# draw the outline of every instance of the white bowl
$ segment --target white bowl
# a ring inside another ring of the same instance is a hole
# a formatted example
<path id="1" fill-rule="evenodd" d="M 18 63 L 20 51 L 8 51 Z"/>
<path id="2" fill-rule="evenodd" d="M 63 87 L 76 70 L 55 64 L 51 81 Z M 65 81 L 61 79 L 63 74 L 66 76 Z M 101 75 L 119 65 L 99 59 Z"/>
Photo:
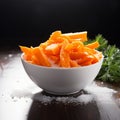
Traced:
<path id="1" fill-rule="evenodd" d="M 26 72 L 33 82 L 39 86 L 41 88 L 47 92 L 54 94 L 61 95 L 65 95 L 74 93 L 79 91 L 83 89 L 89 84 L 93 81 L 99 72 L 102 65 L 103 59 L 103 58 L 98 62 L 94 64 L 87 66 L 81 67 L 69 68 L 47 67 L 36 65 L 29 63 L 25 60 L 23 58 L 23 53 L 21 56 L 22 63 Z"/>

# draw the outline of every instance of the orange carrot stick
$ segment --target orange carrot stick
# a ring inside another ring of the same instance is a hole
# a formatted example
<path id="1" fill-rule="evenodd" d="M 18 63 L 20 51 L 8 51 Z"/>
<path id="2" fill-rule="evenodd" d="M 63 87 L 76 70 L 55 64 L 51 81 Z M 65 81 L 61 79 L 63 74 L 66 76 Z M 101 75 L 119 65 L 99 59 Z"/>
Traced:
<path id="1" fill-rule="evenodd" d="M 48 46 L 45 48 L 45 50 L 46 54 L 57 55 L 61 52 L 60 51 L 61 45 L 57 44 L 52 44 Z"/>
<path id="2" fill-rule="evenodd" d="M 83 31 L 85 32 L 80 32 L 70 33 L 66 33 L 62 35 L 68 36 L 72 39 L 77 39 L 82 41 L 83 42 L 87 41 L 87 31 Z"/>
<path id="3" fill-rule="evenodd" d="M 98 48 L 100 45 L 98 41 L 94 41 L 96 42 L 91 43 L 85 46 L 92 49 Z"/>
<path id="4" fill-rule="evenodd" d="M 70 58 L 68 52 L 65 52 L 64 48 L 68 45 L 66 44 L 69 44 L 68 40 L 66 38 L 64 42 L 63 43 L 63 44 L 61 48 L 60 55 L 60 65 L 61 67 L 65 67 L 69 68 L 70 66 Z"/>
<path id="5" fill-rule="evenodd" d="M 32 51 L 31 53 L 31 48 L 24 46 L 19 46 L 21 50 L 24 54 L 23 58 L 24 56 L 24 60 L 25 59 L 29 61 L 31 61 L 31 57 Z"/>
<path id="6" fill-rule="evenodd" d="M 42 48 L 38 47 L 34 47 L 32 52 L 33 52 L 34 55 L 38 58 L 40 65 L 45 66 L 46 66 L 50 67 L 51 65 L 47 57 L 44 53 Z"/>
<path id="7" fill-rule="evenodd" d="M 78 61 L 72 60 L 70 60 L 70 63 L 71 67 L 79 67 L 80 65 L 76 62 Z"/>

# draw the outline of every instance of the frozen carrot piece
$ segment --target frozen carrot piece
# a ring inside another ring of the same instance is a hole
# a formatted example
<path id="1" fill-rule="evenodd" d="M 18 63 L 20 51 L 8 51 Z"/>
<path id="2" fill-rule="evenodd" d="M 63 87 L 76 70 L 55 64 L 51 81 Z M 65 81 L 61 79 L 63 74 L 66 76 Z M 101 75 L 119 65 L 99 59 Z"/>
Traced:
<path id="1" fill-rule="evenodd" d="M 62 34 L 68 36 L 73 39 L 77 39 L 82 41 L 83 42 L 87 41 L 87 31 L 83 31 L 85 32 L 80 32 L 70 33 Z"/>
<path id="2" fill-rule="evenodd" d="M 60 32 L 59 30 L 54 32 L 50 35 L 50 39 L 54 39 L 53 40 L 60 36 L 62 34 L 61 31 Z"/>
<path id="3" fill-rule="evenodd" d="M 19 46 L 21 50 L 24 54 L 24 56 L 23 56 L 25 60 L 31 61 L 31 57 L 32 51 L 31 53 L 31 48 L 24 46 Z"/>
<path id="4" fill-rule="evenodd" d="M 69 53 L 64 50 L 64 49 L 67 45 L 68 44 L 69 44 L 68 40 L 66 38 L 62 45 L 60 53 L 60 64 L 59 62 L 60 66 L 60 67 L 64 67 L 69 68 L 70 66 L 70 60 Z"/>
<path id="5" fill-rule="evenodd" d="M 71 51 L 70 54 L 70 58 L 73 60 L 75 60 L 86 57 L 88 54 L 85 52 L 80 52 L 82 51 L 75 52 Z"/>
<path id="6" fill-rule="evenodd" d="M 44 49 L 50 44 L 47 42 L 43 42 L 45 43 L 42 43 L 38 46 L 41 47 L 43 49 Z"/>
<path id="7" fill-rule="evenodd" d="M 24 52 L 26 54 L 31 54 L 31 49 L 29 47 L 23 46 L 19 46 L 22 52 Z"/>
<path id="8" fill-rule="evenodd" d="M 45 66 L 46 66 L 50 67 L 51 65 L 48 59 L 48 58 L 44 53 L 42 48 L 38 47 L 34 47 L 32 52 L 33 52 L 34 55 L 38 58 L 40 65 Z"/>
<path id="9" fill-rule="evenodd" d="M 99 61 L 102 57 L 102 56 L 101 52 L 96 52 L 96 54 L 93 54 L 94 58 L 94 60 L 92 61 L 92 65 L 93 64 Z"/>
<path id="10" fill-rule="evenodd" d="M 65 48 L 65 50 L 68 52 L 72 52 L 70 51 L 74 52 L 72 51 L 76 52 L 80 52 L 78 51 L 82 52 L 83 50 L 84 45 L 83 44 L 81 41 L 73 41 L 72 43 L 68 44 Z"/>
<path id="11" fill-rule="evenodd" d="M 87 63 L 91 64 L 93 60 L 94 57 L 90 55 L 88 56 L 87 56 L 83 58 L 81 58 L 78 60 L 77 61 L 79 65 L 84 66 L 86 63 L 89 64 Z"/>
<path id="12" fill-rule="evenodd" d="M 59 44 L 50 44 L 52 45 L 48 45 L 45 49 L 46 54 L 57 55 L 61 52 L 60 51 L 61 45 Z"/>
<path id="13" fill-rule="evenodd" d="M 93 63 L 90 61 L 85 61 L 85 62 L 80 65 L 83 66 L 91 65 Z"/>
<path id="14" fill-rule="evenodd" d="M 48 55 L 48 57 L 51 63 L 58 64 L 60 59 L 59 55 Z"/>
<path id="15" fill-rule="evenodd" d="M 70 43 L 74 41 L 75 40 L 70 38 L 70 37 L 63 34 L 60 34 L 62 35 L 58 37 L 58 41 L 60 39 L 61 43 L 62 42 L 66 39 L 69 41 L 67 42 L 71 42 Z"/>
<path id="16" fill-rule="evenodd" d="M 61 31 L 57 31 L 53 32 L 50 36 L 50 38 L 46 41 L 50 44 L 58 42 L 57 38 L 61 36 L 62 32 L 61 34 Z"/>
<path id="17" fill-rule="evenodd" d="M 91 49 L 91 48 L 85 46 L 84 49 L 84 51 L 88 53 L 89 55 L 94 54 L 96 54 L 96 50 L 95 49 Z"/>
<path id="18" fill-rule="evenodd" d="M 38 56 L 32 55 L 31 59 L 32 63 L 33 64 L 40 65 L 40 62 L 38 58 L 36 57 Z"/>
<path id="19" fill-rule="evenodd" d="M 96 42 L 91 43 L 85 46 L 92 49 L 98 48 L 100 45 L 98 41 L 94 41 Z"/>
<path id="20" fill-rule="evenodd" d="M 70 66 L 73 67 L 79 67 L 80 65 L 76 62 L 78 61 L 72 60 L 70 60 Z"/>

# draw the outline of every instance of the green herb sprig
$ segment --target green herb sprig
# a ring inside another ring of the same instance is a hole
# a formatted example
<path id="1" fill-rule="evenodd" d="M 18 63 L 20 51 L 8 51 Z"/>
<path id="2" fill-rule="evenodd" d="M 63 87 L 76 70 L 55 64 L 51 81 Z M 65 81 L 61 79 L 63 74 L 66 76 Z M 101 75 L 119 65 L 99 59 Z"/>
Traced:
<path id="1" fill-rule="evenodd" d="M 109 82 L 115 82 L 113 83 L 120 82 L 120 50 L 117 46 L 116 48 L 116 45 L 111 45 L 107 42 L 109 41 L 107 40 L 100 34 L 98 34 L 93 41 L 97 41 L 96 40 L 100 43 L 100 47 L 97 49 L 102 52 L 104 56 L 104 60 L 100 71 L 97 77 L 95 78 L 98 80 Z"/>

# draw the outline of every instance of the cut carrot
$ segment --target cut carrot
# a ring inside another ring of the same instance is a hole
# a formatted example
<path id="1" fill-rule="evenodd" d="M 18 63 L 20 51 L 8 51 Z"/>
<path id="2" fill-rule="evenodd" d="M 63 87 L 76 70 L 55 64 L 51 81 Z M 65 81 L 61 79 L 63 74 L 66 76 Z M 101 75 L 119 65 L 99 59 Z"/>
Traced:
<path id="1" fill-rule="evenodd" d="M 47 42 L 51 44 L 52 43 L 57 43 L 58 42 L 57 38 L 61 36 L 62 32 L 61 34 L 61 31 L 57 31 L 53 32 L 50 36 L 50 37 Z"/>
<path id="2" fill-rule="evenodd" d="M 61 52 L 60 51 L 61 45 L 57 44 L 52 44 L 50 45 L 45 48 L 46 54 L 57 55 Z"/>
<path id="3" fill-rule="evenodd" d="M 85 46 L 92 49 L 98 48 L 100 45 L 98 41 L 94 41 L 96 42 L 91 43 Z"/>
<path id="4" fill-rule="evenodd" d="M 40 65 L 45 66 L 46 66 L 50 67 L 51 65 L 47 57 L 44 53 L 42 49 L 43 48 L 37 47 L 33 48 L 33 51 L 32 51 L 35 56 L 37 57 L 40 64 Z"/>
<path id="5" fill-rule="evenodd" d="M 81 40 L 83 42 L 87 41 L 87 31 L 83 31 L 85 32 L 81 32 L 69 33 L 64 34 L 62 35 L 68 36 L 73 39 Z"/>
<path id="6" fill-rule="evenodd" d="M 78 60 L 78 64 L 82 65 L 80 66 L 85 66 L 87 64 L 85 63 L 90 64 L 91 64 L 93 59 L 93 56 L 87 56 Z"/>
<path id="7" fill-rule="evenodd" d="M 63 42 L 62 48 L 61 46 L 60 57 L 60 66 L 63 67 L 68 67 L 66 68 L 70 67 L 70 58 L 68 52 L 65 52 L 64 48 L 70 43 L 66 40 Z"/>
<path id="8" fill-rule="evenodd" d="M 80 65 L 76 62 L 78 61 L 72 60 L 70 60 L 70 63 L 71 67 L 79 67 Z"/>
<path id="9" fill-rule="evenodd" d="M 73 60 L 75 60 L 86 57 L 87 55 L 87 53 L 85 52 L 80 52 L 82 51 L 75 52 L 71 51 L 70 54 L 70 58 Z"/>
<path id="10" fill-rule="evenodd" d="M 40 62 L 38 58 L 34 55 L 31 57 L 32 64 L 40 65 Z"/>
<path id="11" fill-rule="evenodd" d="M 20 46 L 21 51 L 24 53 L 23 59 L 24 59 L 30 63 L 42 66 L 52 67 L 53 66 L 57 66 L 66 68 L 75 67 L 85 66 L 93 64 L 99 61 L 102 57 L 102 53 L 96 50 L 99 46 L 99 42 L 97 41 L 85 45 L 84 42 L 87 41 L 87 32 L 82 32 L 70 33 L 62 34 L 62 32 L 60 31 L 54 31 L 50 36 L 48 40 L 42 43 L 38 46 L 36 47 L 32 47 Z"/>
<path id="12" fill-rule="evenodd" d="M 32 53 L 30 48 L 25 46 L 19 46 L 21 50 L 21 51 L 25 53 L 24 56 L 23 56 L 25 60 L 30 61 L 31 61 L 31 57 Z"/>
<path id="13" fill-rule="evenodd" d="M 85 46 L 84 49 L 85 53 L 86 51 L 88 55 L 95 54 L 96 54 L 97 51 L 95 49 L 91 49 L 91 48 Z"/>
<path id="14" fill-rule="evenodd" d="M 31 54 L 31 49 L 28 47 L 24 46 L 20 46 L 21 51 L 25 53 L 26 54 Z"/>
<path id="15" fill-rule="evenodd" d="M 55 55 L 51 56 L 53 55 L 48 55 L 49 60 L 53 60 L 52 61 L 54 64 L 58 64 L 60 60 L 60 59 L 59 55 Z"/>
<path id="16" fill-rule="evenodd" d="M 53 32 L 50 36 L 50 39 L 53 39 L 54 40 L 62 34 L 61 31 L 57 31 Z"/>
<path id="17" fill-rule="evenodd" d="M 83 48 L 84 46 L 82 42 L 80 41 L 73 41 L 72 43 L 67 45 L 65 48 L 65 50 L 69 52 L 72 51 L 76 52 L 80 51 L 83 52 Z"/>

